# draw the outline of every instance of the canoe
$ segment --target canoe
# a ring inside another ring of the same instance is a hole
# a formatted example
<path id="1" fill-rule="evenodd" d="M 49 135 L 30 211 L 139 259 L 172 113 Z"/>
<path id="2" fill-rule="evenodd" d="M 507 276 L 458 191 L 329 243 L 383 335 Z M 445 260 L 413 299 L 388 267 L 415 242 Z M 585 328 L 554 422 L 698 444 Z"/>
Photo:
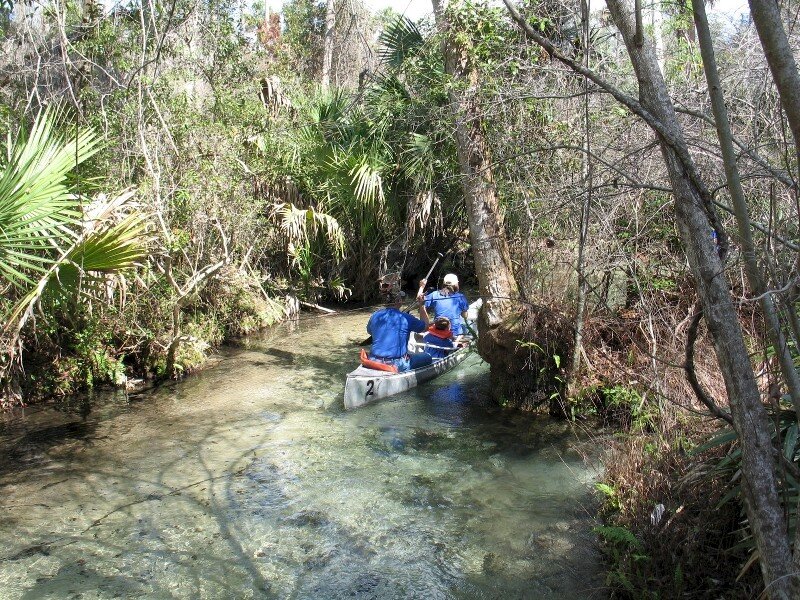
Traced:
<path id="1" fill-rule="evenodd" d="M 472 343 L 454 351 L 446 357 L 435 361 L 430 365 L 425 367 L 400 373 L 395 373 L 367 368 L 361 365 L 347 375 L 344 396 L 344 405 L 346 409 L 358 408 L 377 399 L 384 398 L 411 389 L 419 384 L 433 379 L 452 369 L 462 362 L 471 351 Z"/>

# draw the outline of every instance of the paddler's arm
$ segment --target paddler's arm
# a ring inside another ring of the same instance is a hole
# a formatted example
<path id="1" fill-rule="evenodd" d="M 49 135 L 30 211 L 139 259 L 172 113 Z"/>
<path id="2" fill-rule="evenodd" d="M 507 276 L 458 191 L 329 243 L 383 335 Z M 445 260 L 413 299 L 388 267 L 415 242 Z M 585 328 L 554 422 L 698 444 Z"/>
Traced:
<path id="1" fill-rule="evenodd" d="M 430 320 L 425 304 L 424 298 L 421 300 L 418 299 L 418 305 L 419 313 L 421 320 L 425 322 L 426 328 L 430 324 Z"/>
<path id="2" fill-rule="evenodd" d="M 424 303 L 424 290 L 427 283 L 427 279 L 422 278 L 419 282 L 419 288 L 418 292 L 417 297 L 418 302 L 423 301 Z"/>
<path id="3" fill-rule="evenodd" d="M 417 296 L 417 300 L 420 318 L 425 322 L 427 327 L 430 323 L 430 319 L 426 309 L 425 304 L 424 288 L 427 282 L 427 279 L 421 279 L 419 283 L 419 290 Z"/>

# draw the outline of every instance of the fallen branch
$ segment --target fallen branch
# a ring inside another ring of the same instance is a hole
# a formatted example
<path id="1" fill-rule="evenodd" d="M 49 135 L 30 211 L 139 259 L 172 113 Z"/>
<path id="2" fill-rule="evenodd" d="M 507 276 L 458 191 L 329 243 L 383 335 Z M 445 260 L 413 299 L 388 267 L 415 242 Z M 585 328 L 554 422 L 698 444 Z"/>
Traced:
<path id="1" fill-rule="evenodd" d="M 337 311 L 323 307 L 317 304 L 310 303 L 302 301 L 300 301 L 299 304 L 308 308 L 315 309 L 327 314 L 336 314 Z"/>

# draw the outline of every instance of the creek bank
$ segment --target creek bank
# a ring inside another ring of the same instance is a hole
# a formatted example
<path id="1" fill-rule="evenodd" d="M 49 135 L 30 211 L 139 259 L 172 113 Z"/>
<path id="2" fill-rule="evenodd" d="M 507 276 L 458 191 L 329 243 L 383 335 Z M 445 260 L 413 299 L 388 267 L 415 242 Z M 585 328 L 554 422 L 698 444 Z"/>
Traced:
<path id="1" fill-rule="evenodd" d="M 547 307 L 524 303 L 519 310 L 494 327 L 489 327 L 482 311 L 479 317 L 479 329 L 481 333 L 478 343 L 478 350 L 481 356 L 490 366 L 493 399 L 501 406 L 529 412 L 544 410 L 554 415 L 565 413 L 560 403 L 567 379 L 566 365 L 571 357 L 574 340 L 573 325 L 565 314 Z"/>
<path id="2" fill-rule="evenodd" d="M 38 324 L 35 332 L 27 331 L 23 334 L 22 372 L 16 376 L 14 384 L 17 393 L 26 404 L 88 392 L 96 388 L 111 387 L 137 393 L 165 380 L 178 378 L 214 364 L 210 362 L 213 351 L 240 338 L 263 330 L 300 312 L 297 300 L 291 295 L 282 300 L 268 297 L 256 279 L 235 269 L 226 269 L 206 286 L 182 312 L 183 334 L 175 356 L 174 373 L 167 372 L 167 354 L 172 341 L 166 315 L 171 309 L 166 297 L 155 306 L 143 306 L 139 297 L 120 308 L 112 307 L 92 313 L 75 308 L 76 313 L 67 320 L 48 319 L 48 328 Z M 12 399 L 3 406 L 14 406 Z M 154 297 L 159 291 L 153 288 Z"/>
<path id="3" fill-rule="evenodd" d="M 607 583 L 618 597 L 650 597 L 654 590 L 665 597 L 679 597 L 691 592 L 698 597 L 751 597 L 760 594 L 762 583 L 757 568 L 746 568 L 754 550 L 741 521 L 744 511 L 740 494 L 736 494 L 737 449 L 734 438 L 715 444 L 708 452 L 695 452 L 720 433 L 718 423 L 698 415 L 694 397 L 681 369 L 685 329 L 680 315 L 690 313 L 689 307 L 678 303 L 671 316 L 678 325 L 670 331 L 653 331 L 644 326 L 637 308 L 623 308 L 613 315 L 591 317 L 586 320 L 584 361 L 589 366 L 578 376 L 575 395 L 567 397 L 565 383 L 570 374 L 563 368 L 572 354 L 573 326 L 570 319 L 544 307 L 526 306 L 495 329 L 482 328 L 481 356 L 491 364 L 492 396 L 501 406 L 569 418 L 597 435 L 599 443 L 607 447 L 609 468 L 597 487 L 603 498 L 596 514 L 603 524 L 596 530 L 608 565 Z M 726 397 L 708 338 L 697 339 L 697 369 L 716 399 Z M 666 366 L 662 385 L 644 380 L 640 374 L 650 372 L 654 358 L 645 350 L 650 344 L 646 332 L 672 342 L 659 347 L 659 354 L 671 358 L 675 374 Z"/>
<path id="4" fill-rule="evenodd" d="M 614 594 L 622 598 L 659 597 L 737 598 L 758 596 L 764 590 L 758 568 L 752 568 L 752 541 L 742 520 L 744 511 L 739 490 L 739 457 L 737 440 L 720 423 L 701 410 L 683 370 L 687 336 L 687 315 L 692 315 L 692 292 L 670 295 L 657 321 L 650 320 L 647 313 L 634 303 L 612 315 L 595 315 L 585 321 L 585 368 L 579 380 L 580 392 L 566 400 L 565 414 L 589 427 L 601 426 L 609 432 L 607 469 L 597 487 L 604 500 L 598 516 L 604 524 L 597 531 L 605 553 L 608 569 L 607 581 Z M 707 392 L 725 407 L 725 390 L 707 332 L 697 338 L 695 369 Z M 657 350 L 653 350 L 653 340 L 658 340 Z M 655 380 L 645 377 L 655 372 Z"/>

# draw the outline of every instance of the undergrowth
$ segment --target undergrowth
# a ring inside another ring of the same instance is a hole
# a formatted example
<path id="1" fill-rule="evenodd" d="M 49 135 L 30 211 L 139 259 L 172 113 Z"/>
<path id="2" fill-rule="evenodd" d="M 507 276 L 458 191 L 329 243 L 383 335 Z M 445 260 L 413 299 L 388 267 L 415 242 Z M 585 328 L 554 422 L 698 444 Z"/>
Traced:
<path id="1" fill-rule="evenodd" d="M 721 457 L 721 450 L 695 456 L 686 449 L 706 440 L 716 426 L 712 423 L 693 418 L 682 431 L 672 431 L 669 438 L 658 433 L 629 435 L 616 442 L 613 460 L 609 461 L 605 478 L 597 487 L 604 500 L 601 516 L 603 523 L 596 531 L 608 560 L 607 584 L 615 598 L 739 598 L 756 596 L 761 584 L 758 569 L 751 569 L 738 578 L 751 553 L 742 543 L 742 507 L 737 498 L 725 498 L 730 487 L 729 474 L 714 469 Z"/>
<path id="2" fill-rule="evenodd" d="M 171 299 L 167 287 L 152 286 L 147 294 L 139 295 L 129 303 L 121 306 L 110 306 L 102 312 L 90 311 L 81 303 L 70 304 L 67 310 L 62 299 L 42 305 L 35 334 L 28 333 L 24 339 L 26 368 L 20 382 L 25 398 L 31 401 L 53 396 L 63 397 L 103 385 L 125 386 L 131 378 L 156 379 L 166 377 L 166 354 L 170 339 Z M 231 269 L 209 285 L 183 313 L 183 332 L 191 337 L 180 346 L 176 359 L 176 372 L 180 375 L 196 370 L 205 362 L 210 351 L 227 340 L 271 325 L 283 317 L 283 306 L 279 301 L 269 298 L 255 280 Z"/>
<path id="3" fill-rule="evenodd" d="M 751 565 L 752 551 L 740 496 L 736 491 L 736 468 L 719 468 L 729 462 L 730 440 L 697 451 L 720 432 L 723 424 L 707 416 L 687 384 L 683 368 L 687 315 L 693 314 L 692 293 L 680 293 L 671 309 L 661 312 L 662 320 L 650 327 L 635 303 L 618 314 L 588 321 L 586 331 L 586 345 L 591 368 L 585 369 L 580 392 L 562 404 L 565 415 L 574 420 L 594 420 L 610 444 L 604 477 L 595 487 L 603 502 L 596 534 L 607 560 L 607 584 L 612 597 L 636 599 L 688 598 L 709 599 L 757 597 L 763 587 L 759 569 Z M 703 330 L 697 342 L 696 375 L 710 395 L 724 405 L 726 394 L 707 333 Z M 657 358 L 647 351 L 656 347 Z"/>

